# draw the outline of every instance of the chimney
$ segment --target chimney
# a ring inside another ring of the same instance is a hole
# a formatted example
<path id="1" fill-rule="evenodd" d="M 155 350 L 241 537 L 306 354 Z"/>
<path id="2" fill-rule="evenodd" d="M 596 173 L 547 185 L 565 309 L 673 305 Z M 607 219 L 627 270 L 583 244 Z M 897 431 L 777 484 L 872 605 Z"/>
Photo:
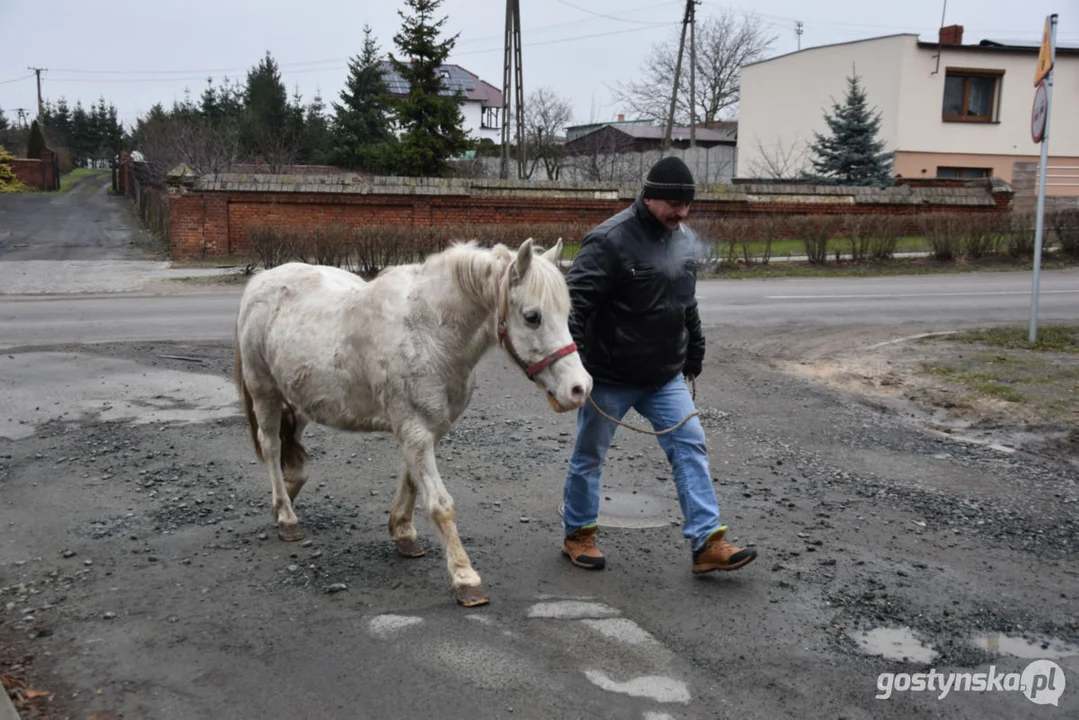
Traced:
<path id="1" fill-rule="evenodd" d="M 963 31 L 964 29 L 962 25 L 951 25 L 949 26 L 941 27 L 939 31 L 939 43 L 942 45 L 962 45 Z"/>
<path id="2" fill-rule="evenodd" d="M 625 115 L 621 113 L 617 115 L 618 122 L 623 122 L 625 119 Z"/>

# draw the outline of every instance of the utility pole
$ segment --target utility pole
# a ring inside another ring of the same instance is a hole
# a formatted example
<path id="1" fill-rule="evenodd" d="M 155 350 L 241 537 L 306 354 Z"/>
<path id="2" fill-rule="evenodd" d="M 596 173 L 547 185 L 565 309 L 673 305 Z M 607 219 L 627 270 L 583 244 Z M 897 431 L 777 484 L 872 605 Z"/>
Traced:
<path id="1" fill-rule="evenodd" d="M 795 21 L 795 30 L 797 38 L 797 48 L 800 52 L 801 46 L 801 37 L 803 33 L 803 21 Z"/>
<path id="2" fill-rule="evenodd" d="M 689 101 L 690 107 L 690 149 L 696 149 L 696 135 L 695 128 L 696 124 L 695 111 L 695 69 L 696 63 L 695 40 L 695 7 L 701 0 L 691 0 L 689 21 L 690 31 L 690 97 Z"/>
<path id="3" fill-rule="evenodd" d="M 17 112 L 19 120 L 24 128 L 27 127 L 26 116 L 30 109 L 24 108 L 15 108 L 14 110 Z"/>
<path id="4" fill-rule="evenodd" d="M 38 115 L 39 123 L 43 115 L 43 103 L 41 87 L 41 73 L 47 69 L 42 68 L 28 67 L 29 70 L 33 71 L 36 75 L 37 85 Z"/>
<path id="5" fill-rule="evenodd" d="M 694 0 L 687 0 L 683 18 L 679 47 L 674 74 L 671 101 L 664 137 L 661 147 L 661 156 L 670 148 L 679 81 L 686 36 L 686 30 L 692 11 Z"/>
<path id="6" fill-rule="evenodd" d="M 515 80 L 515 118 L 517 126 L 516 138 L 518 146 L 518 178 L 524 178 L 526 159 L 524 124 L 523 74 L 521 55 L 521 33 L 519 0 L 506 0 L 506 19 L 504 43 L 504 59 L 502 125 L 502 149 L 500 178 L 508 178 L 509 174 L 510 123 L 511 79 Z"/>

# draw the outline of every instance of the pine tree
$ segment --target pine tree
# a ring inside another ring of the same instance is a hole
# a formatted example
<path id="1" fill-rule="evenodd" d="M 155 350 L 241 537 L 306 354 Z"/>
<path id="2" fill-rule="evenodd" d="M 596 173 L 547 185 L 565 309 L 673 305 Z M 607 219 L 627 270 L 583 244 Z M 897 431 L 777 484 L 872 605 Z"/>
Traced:
<path id="1" fill-rule="evenodd" d="M 286 88 L 282 81 L 278 66 L 268 51 L 264 58 L 248 72 L 244 98 L 244 114 L 241 126 L 241 140 L 243 148 L 249 153 L 262 156 L 264 160 L 274 165 L 284 162 L 292 149 L 294 139 L 291 133 L 291 116 Z"/>
<path id="2" fill-rule="evenodd" d="M 385 82 L 379 51 L 370 27 L 365 26 L 363 49 L 359 56 L 349 60 L 349 73 L 345 87 L 339 94 L 341 101 L 332 103 L 334 111 L 332 134 L 331 163 L 352 169 L 364 169 L 372 172 L 385 173 L 391 170 L 389 161 L 394 155 L 392 147 L 396 140 L 392 132 L 389 89 Z"/>
<path id="3" fill-rule="evenodd" d="M 400 156 L 401 169 L 404 174 L 418 176 L 436 176 L 444 174 L 448 167 L 447 160 L 460 155 L 473 144 L 463 128 L 460 91 L 446 96 L 440 69 L 456 43 L 457 35 L 437 43 L 437 37 L 447 18 L 434 21 L 432 16 L 443 0 L 404 0 L 413 15 L 398 11 L 404 22 L 394 41 L 403 56 L 412 60 L 406 64 L 390 55 L 390 62 L 409 87 L 408 94 L 394 102 L 398 122 L 404 131 Z"/>
<path id="4" fill-rule="evenodd" d="M 824 116 L 830 130 L 830 135 L 826 137 L 815 132 L 811 150 L 814 156 L 811 161 L 818 181 L 849 185 L 875 185 L 886 186 L 894 183 L 891 175 L 892 153 L 884 151 L 884 142 L 877 137 L 881 122 L 879 110 L 872 114 L 867 106 L 867 98 L 858 76 L 847 77 L 848 86 L 844 104 L 840 105 L 833 101 L 832 113 Z"/>

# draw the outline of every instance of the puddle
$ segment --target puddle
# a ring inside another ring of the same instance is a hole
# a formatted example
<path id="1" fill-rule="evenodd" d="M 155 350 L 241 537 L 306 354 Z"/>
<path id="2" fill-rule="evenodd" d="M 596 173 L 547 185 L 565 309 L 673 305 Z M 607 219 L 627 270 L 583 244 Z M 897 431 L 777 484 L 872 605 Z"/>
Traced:
<path id="1" fill-rule="evenodd" d="M 617 615 L 618 611 L 602 603 L 573 601 L 559 601 L 555 602 L 538 603 L 531 606 L 527 617 L 534 618 L 567 619 L 604 618 Z"/>
<path id="2" fill-rule="evenodd" d="M 930 662 L 937 657 L 937 652 L 917 638 L 908 626 L 900 628 L 876 628 L 872 630 L 852 633 L 851 637 L 863 650 L 870 654 L 879 655 L 892 660 L 911 662 L 926 663 Z"/>
<path id="3" fill-rule="evenodd" d="M 629 695 L 635 697 L 643 697 L 664 703 L 679 703 L 688 704 L 691 698 L 687 685 L 683 682 L 669 677 L 656 675 L 652 676 L 637 677 L 625 682 L 618 682 L 613 680 L 600 670 L 584 670 L 586 677 L 595 685 L 607 691 Z"/>
<path id="4" fill-rule="evenodd" d="M 1073 656 L 1079 656 L 1079 646 L 1069 644 L 1054 638 L 1045 638 L 1038 640 L 1030 640 L 1017 636 L 1012 636 L 999 633 L 987 633 L 976 636 L 972 639 L 973 645 L 979 649 L 1026 659 L 1055 659 Z"/>
<path id="5" fill-rule="evenodd" d="M 76 353 L 32 352 L 0 356 L 0 389 L 4 394 L 8 411 L 0 420 L 0 437 L 16 440 L 32 436 L 39 425 L 54 419 L 84 421 L 96 416 L 103 421 L 125 421 L 137 424 L 164 423 L 201 423 L 238 415 L 241 411 L 230 379 L 203 372 L 185 372 L 145 366 L 131 360 Z"/>
<path id="6" fill-rule="evenodd" d="M 598 520 L 600 526 L 616 528 L 633 528 L 637 529 L 663 527 L 669 525 L 674 510 L 665 499 L 642 493 L 605 491 L 601 499 Z M 560 517 L 564 511 L 564 504 L 560 504 L 558 510 Z"/>

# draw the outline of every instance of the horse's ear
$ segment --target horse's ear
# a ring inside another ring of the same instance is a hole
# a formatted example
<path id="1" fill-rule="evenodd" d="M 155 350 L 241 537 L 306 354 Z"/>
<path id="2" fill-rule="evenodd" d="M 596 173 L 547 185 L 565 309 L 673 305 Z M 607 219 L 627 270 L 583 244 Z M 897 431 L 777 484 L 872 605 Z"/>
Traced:
<path id="1" fill-rule="evenodd" d="M 516 262 L 516 274 L 518 278 L 523 277 L 527 272 L 533 257 L 533 245 L 534 243 L 532 238 L 528 238 L 519 246 Z"/>
<path id="2" fill-rule="evenodd" d="M 562 237 L 560 237 L 552 248 L 543 253 L 543 257 L 548 260 L 555 263 L 560 262 L 563 245 Z"/>

